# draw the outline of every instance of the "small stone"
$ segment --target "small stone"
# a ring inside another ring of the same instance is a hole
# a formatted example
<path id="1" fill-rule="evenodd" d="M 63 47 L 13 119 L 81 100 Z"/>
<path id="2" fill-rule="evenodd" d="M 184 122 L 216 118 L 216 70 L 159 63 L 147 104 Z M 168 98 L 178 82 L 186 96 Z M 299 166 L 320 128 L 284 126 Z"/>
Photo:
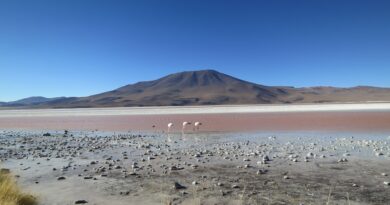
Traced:
<path id="1" fill-rule="evenodd" d="M 378 152 L 374 155 L 378 156 L 382 156 L 384 154 L 382 152 Z"/>
<path id="2" fill-rule="evenodd" d="M 260 165 L 267 164 L 267 161 L 261 160 L 262 161 L 258 161 L 257 164 Z"/>
<path id="3" fill-rule="evenodd" d="M 267 162 L 271 160 L 269 158 L 266 154 L 264 157 L 263 155 L 263 161 Z"/>
<path id="4" fill-rule="evenodd" d="M 390 182 L 386 181 L 384 181 L 383 184 L 389 186 L 390 186 Z"/>
<path id="5" fill-rule="evenodd" d="M 259 175 L 266 174 L 267 172 L 267 170 L 261 169 L 257 171 L 256 174 Z"/>
<path id="6" fill-rule="evenodd" d="M 237 188 L 240 188 L 238 185 L 234 184 L 230 187 L 235 189 Z"/>
<path id="7" fill-rule="evenodd" d="M 170 170 L 174 171 L 178 170 L 182 170 L 183 168 L 182 167 L 172 166 L 171 165 Z"/>
<path id="8" fill-rule="evenodd" d="M 60 181 L 61 180 L 65 180 L 66 178 L 62 176 L 60 177 L 59 177 L 56 179 Z"/>
<path id="9" fill-rule="evenodd" d="M 89 203 L 85 200 L 79 200 L 75 201 L 75 204 L 84 204 Z"/>
<path id="10" fill-rule="evenodd" d="M 282 178 L 286 179 L 290 179 L 290 177 L 286 175 Z"/>
<path id="11" fill-rule="evenodd" d="M 130 194 L 130 191 L 124 191 L 119 193 L 121 194 L 119 195 L 125 195 L 126 196 Z"/>
<path id="12" fill-rule="evenodd" d="M 337 161 L 339 162 L 347 162 L 349 161 L 345 158 L 342 158 Z"/>
<path id="13" fill-rule="evenodd" d="M 182 185 L 177 182 L 175 182 L 173 188 L 177 190 L 182 189 L 186 189 L 186 187 Z"/>

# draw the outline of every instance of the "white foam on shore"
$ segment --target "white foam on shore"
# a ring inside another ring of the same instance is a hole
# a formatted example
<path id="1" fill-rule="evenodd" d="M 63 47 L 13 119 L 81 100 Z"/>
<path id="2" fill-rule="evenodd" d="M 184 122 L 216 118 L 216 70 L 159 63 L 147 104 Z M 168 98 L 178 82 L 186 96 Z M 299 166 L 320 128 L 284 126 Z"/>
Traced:
<path id="1" fill-rule="evenodd" d="M 293 105 L 230 105 L 208 106 L 175 106 L 153 107 L 128 107 L 106 108 L 81 108 L 59 109 L 31 109 L 9 110 L 0 110 L 0 118 L 11 117 L 44 117 L 67 116 L 103 116 L 116 115 L 114 116 L 123 115 L 153 115 L 176 114 L 212 114 L 235 113 L 268 113 L 291 112 L 312 112 L 335 111 L 390 111 L 390 103 L 353 103 L 349 104 L 315 104 Z"/>

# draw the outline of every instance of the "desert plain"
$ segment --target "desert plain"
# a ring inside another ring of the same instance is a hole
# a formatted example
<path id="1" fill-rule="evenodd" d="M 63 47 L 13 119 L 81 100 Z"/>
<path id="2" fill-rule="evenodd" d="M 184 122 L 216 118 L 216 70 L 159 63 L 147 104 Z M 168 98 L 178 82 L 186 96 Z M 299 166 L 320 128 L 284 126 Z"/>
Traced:
<path id="1" fill-rule="evenodd" d="M 7 110 L 0 110 L 0 165 L 2 169 L 9 169 L 22 189 L 37 196 L 40 204 L 48 205 L 83 204 L 260 204 L 390 204 L 390 103 L 345 103 L 341 104 L 278 105 L 197 106 L 183 107 L 104 108 Z M 183 121 L 188 123 L 183 127 Z"/>

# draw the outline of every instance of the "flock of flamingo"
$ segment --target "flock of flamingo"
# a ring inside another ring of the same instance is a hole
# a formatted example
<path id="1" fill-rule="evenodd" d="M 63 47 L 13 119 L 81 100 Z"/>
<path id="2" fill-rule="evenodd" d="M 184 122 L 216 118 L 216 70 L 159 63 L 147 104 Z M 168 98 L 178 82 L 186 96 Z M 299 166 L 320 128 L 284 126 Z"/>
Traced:
<path id="1" fill-rule="evenodd" d="M 191 122 L 184 121 L 182 124 L 182 133 L 184 136 L 184 132 L 187 125 L 191 125 Z M 202 124 L 202 123 L 198 121 L 194 123 L 194 128 L 197 130 L 199 130 L 199 128 Z M 168 128 L 168 134 L 170 131 L 170 129 L 175 125 L 171 122 L 167 124 Z"/>

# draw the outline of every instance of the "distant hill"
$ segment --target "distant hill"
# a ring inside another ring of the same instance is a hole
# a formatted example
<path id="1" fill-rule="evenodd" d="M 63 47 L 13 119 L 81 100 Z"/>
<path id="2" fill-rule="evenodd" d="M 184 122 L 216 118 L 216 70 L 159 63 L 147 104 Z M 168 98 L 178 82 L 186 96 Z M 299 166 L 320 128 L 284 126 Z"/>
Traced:
<path id="1" fill-rule="evenodd" d="M 266 86 L 246 81 L 212 70 L 201 70 L 199 71 L 189 71 L 172 74 L 153 81 L 145 81 L 127 85 L 114 90 L 86 97 L 58 98 L 50 98 L 36 97 L 28 98 L 13 102 L 20 105 L 20 107 L 49 108 L 101 107 L 134 106 L 169 106 L 192 105 L 209 105 L 232 104 L 275 104 L 300 103 L 352 102 L 381 101 L 390 101 L 390 89 L 364 86 L 348 88 L 324 87 L 315 87 L 301 88 L 278 86 Z M 8 102 L 5 106 L 9 106 Z"/>
<path id="2" fill-rule="evenodd" d="M 48 102 L 52 101 L 57 100 L 65 99 L 65 97 L 61 97 L 49 98 L 38 96 L 34 96 L 32 97 L 24 98 L 19 100 L 8 102 L 0 102 L 0 106 L 16 107 L 21 106 L 30 106 L 37 105 Z"/>

